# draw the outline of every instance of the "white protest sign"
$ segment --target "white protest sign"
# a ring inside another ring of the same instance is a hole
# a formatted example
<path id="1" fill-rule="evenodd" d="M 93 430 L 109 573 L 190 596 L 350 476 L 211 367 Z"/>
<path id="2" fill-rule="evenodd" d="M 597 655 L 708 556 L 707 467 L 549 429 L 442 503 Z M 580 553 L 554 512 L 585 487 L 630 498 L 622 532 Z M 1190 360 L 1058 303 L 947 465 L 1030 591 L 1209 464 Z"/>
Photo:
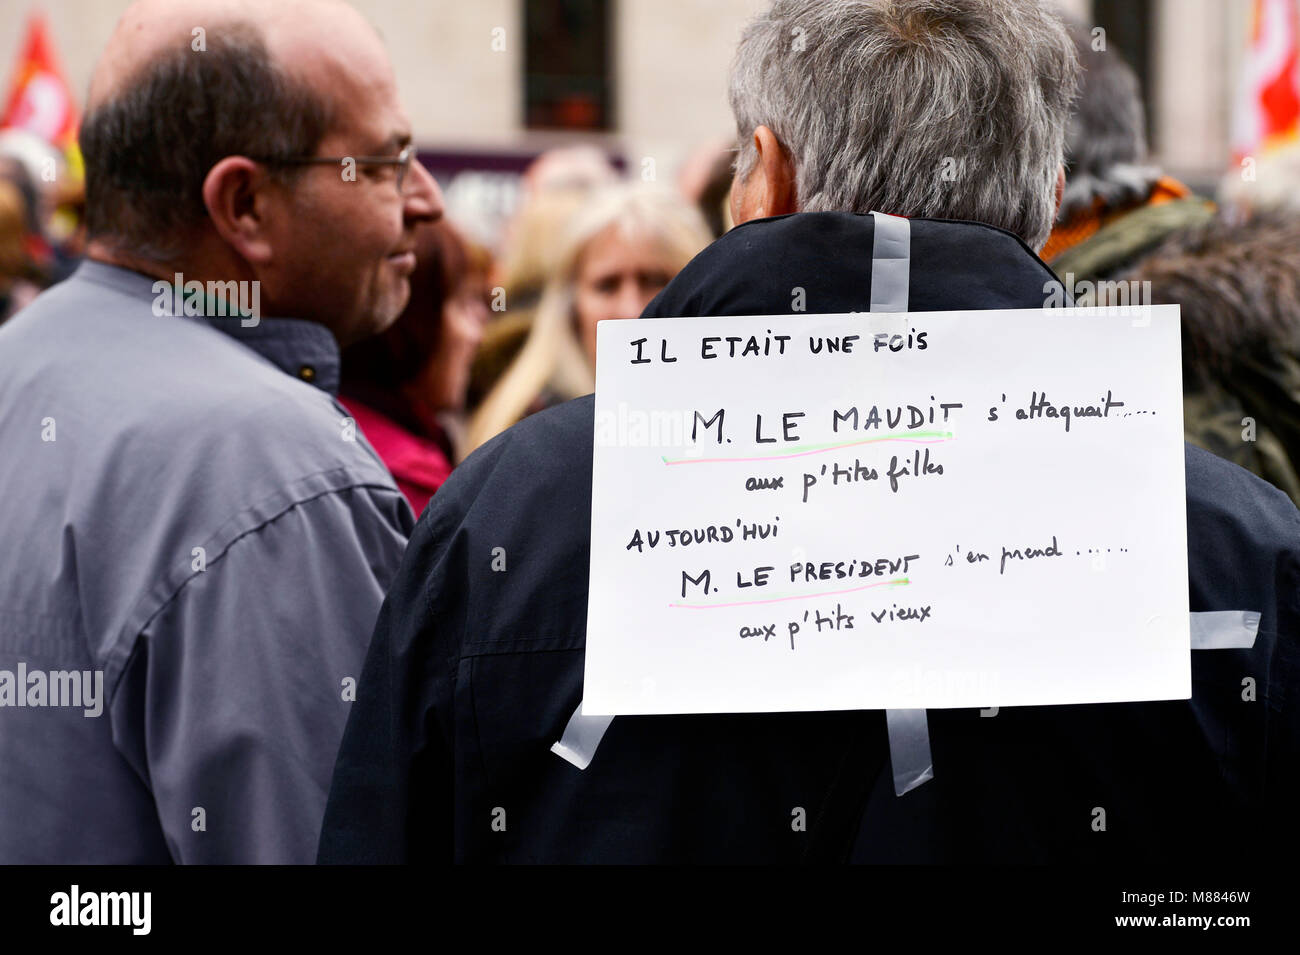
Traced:
<path id="1" fill-rule="evenodd" d="M 1010 706 L 1189 698 L 1190 664 L 1179 316 L 1176 305 L 1127 309 L 1059 309 L 607 321 L 599 324 L 584 712 L 630 714 Z"/>

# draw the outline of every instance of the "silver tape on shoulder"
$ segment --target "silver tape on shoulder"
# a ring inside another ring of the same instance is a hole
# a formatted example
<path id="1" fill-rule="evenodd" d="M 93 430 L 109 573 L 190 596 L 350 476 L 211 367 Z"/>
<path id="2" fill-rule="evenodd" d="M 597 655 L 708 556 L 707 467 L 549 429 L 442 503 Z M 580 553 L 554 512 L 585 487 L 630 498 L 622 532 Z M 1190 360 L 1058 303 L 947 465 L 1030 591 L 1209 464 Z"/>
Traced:
<path id="1" fill-rule="evenodd" d="M 873 252 L 870 294 L 870 312 L 904 312 L 908 310 L 910 273 L 910 222 L 905 218 L 873 212 L 874 221 Z"/>
<path id="2" fill-rule="evenodd" d="M 551 751 L 569 762 L 580 770 L 585 770 L 591 762 L 602 739 L 613 719 L 613 715 L 597 716 L 584 715 L 582 701 L 570 717 L 560 740 L 551 746 Z"/>
<path id="3" fill-rule="evenodd" d="M 887 726 L 895 792 L 898 797 L 934 778 L 926 709 L 892 710 L 886 710 Z"/>
<path id="4" fill-rule="evenodd" d="M 886 710 L 891 760 L 896 795 L 900 796 L 933 778 L 933 766 L 925 710 Z M 1255 611 L 1213 611 L 1190 613 L 1191 650 L 1252 648 L 1257 637 L 1261 614 Z"/>
<path id="5" fill-rule="evenodd" d="M 873 253 L 870 296 L 870 312 L 904 312 L 908 309 L 910 273 L 910 222 L 904 218 L 873 212 L 874 222 Z M 901 796 L 934 777 L 926 713 L 924 709 L 886 710 L 890 754 L 896 795 Z"/>
<path id="6" fill-rule="evenodd" d="M 1252 648 L 1257 637 L 1261 614 L 1255 611 L 1215 611 L 1211 612 L 1194 612 L 1190 614 L 1191 650 Z"/>

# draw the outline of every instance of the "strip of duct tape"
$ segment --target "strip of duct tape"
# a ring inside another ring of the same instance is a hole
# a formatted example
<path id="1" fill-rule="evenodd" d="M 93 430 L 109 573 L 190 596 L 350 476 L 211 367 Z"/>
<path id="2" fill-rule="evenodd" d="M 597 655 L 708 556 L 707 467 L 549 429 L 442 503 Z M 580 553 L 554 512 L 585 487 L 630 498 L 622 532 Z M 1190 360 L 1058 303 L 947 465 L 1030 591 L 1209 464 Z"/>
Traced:
<path id="1" fill-rule="evenodd" d="M 886 710 L 887 725 L 895 792 L 897 796 L 901 796 L 934 777 L 926 710 L 922 709 L 892 710 Z"/>
<path id="2" fill-rule="evenodd" d="M 886 711 L 891 760 L 896 795 L 900 796 L 933 778 L 933 767 L 925 709 Z M 1190 613 L 1191 650 L 1217 649 L 1252 648 L 1257 637 L 1261 614 L 1254 611 L 1214 611 Z"/>
<path id="3" fill-rule="evenodd" d="M 908 309 L 910 274 L 910 222 L 904 218 L 873 212 L 874 222 L 873 253 L 870 298 L 870 312 L 904 312 Z M 886 716 L 891 760 L 896 795 L 901 796 L 934 777 L 926 713 L 924 709 L 886 710 Z"/>
<path id="4" fill-rule="evenodd" d="M 1215 611 L 1211 612 L 1194 612 L 1190 614 L 1191 649 L 1196 650 L 1252 648 L 1257 637 L 1261 614 L 1255 611 Z"/>
<path id="5" fill-rule="evenodd" d="M 580 770 L 585 770 L 591 762 L 601 741 L 613 719 L 613 715 L 595 716 L 584 715 L 581 701 L 570 718 L 560 740 L 552 745 L 551 751 L 569 762 Z"/>
<path id="6" fill-rule="evenodd" d="M 905 218 L 873 212 L 874 221 L 873 254 L 870 293 L 870 312 L 907 312 L 909 300 L 910 265 L 910 222 Z"/>
<path id="7" fill-rule="evenodd" d="M 896 796 L 901 796 L 933 778 L 933 765 L 925 709 L 886 710 L 888 733 Z M 1190 613 L 1191 650 L 1252 648 L 1257 637 L 1261 614 L 1255 611 L 1216 611 Z M 585 716 L 580 702 L 567 724 L 561 740 L 552 745 L 551 750 L 582 771 L 588 767 L 614 716 Z"/>

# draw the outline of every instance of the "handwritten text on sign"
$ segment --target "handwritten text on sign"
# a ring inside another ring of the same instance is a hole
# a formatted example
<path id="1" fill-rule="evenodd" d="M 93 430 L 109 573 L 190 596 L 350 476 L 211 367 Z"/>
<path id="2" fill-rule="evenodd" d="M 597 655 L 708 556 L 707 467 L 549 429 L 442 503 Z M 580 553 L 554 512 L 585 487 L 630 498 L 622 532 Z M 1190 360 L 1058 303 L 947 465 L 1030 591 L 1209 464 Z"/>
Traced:
<path id="1" fill-rule="evenodd" d="M 599 324 L 590 583 L 584 712 L 607 714 L 1006 706 L 1188 698 L 1190 683 L 1180 348 L 1177 306 L 1141 309 L 1077 309 L 610 321 Z"/>

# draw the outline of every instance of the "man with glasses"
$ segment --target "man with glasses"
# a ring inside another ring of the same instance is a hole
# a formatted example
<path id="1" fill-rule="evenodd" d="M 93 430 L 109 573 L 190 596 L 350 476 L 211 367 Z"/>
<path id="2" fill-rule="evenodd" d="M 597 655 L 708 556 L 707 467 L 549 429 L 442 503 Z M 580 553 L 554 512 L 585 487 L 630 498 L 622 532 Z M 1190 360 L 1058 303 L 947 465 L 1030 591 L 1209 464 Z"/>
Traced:
<path id="1" fill-rule="evenodd" d="M 47 292 L 0 331 L 0 526 L 10 544 L 0 554 L 0 863 L 308 862 L 313 858 L 331 770 L 375 618 L 414 519 L 390 476 L 335 400 L 341 347 L 387 328 L 408 300 L 416 226 L 441 216 L 441 198 L 433 178 L 415 160 L 391 68 L 374 30 L 349 6 L 323 0 L 143 0 L 125 13 L 95 70 L 81 136 L 87 175 L 88 259 L 70 279 Z"/>

